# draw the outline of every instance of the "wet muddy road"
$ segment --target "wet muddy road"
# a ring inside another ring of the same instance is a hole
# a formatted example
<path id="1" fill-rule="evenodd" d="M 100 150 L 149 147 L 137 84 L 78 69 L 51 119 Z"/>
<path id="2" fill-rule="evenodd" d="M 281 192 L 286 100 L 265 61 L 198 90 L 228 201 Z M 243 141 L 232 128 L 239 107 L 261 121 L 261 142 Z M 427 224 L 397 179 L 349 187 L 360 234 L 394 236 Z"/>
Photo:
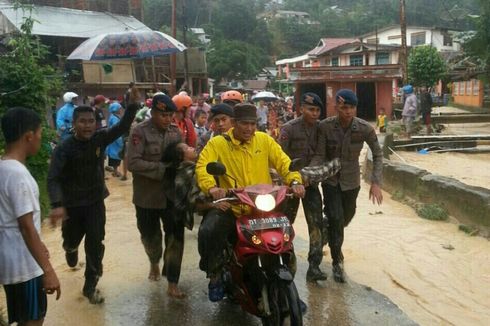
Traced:
<path id="1" fill-rule="evenodd" d="M 298 271 L 296 282 L 301 296 L 309 308 L 305 318 L 305 325 L 490 325 L 490 241 L 482 238 L 470 237 L 458 231 L 455 224 L 425 221 L 417 217 L 411 209 L 388 199 L 382 207 L 376 207 L 367 201 L 367 185 L 363 185 L 358 201 L 358 213 L 347 230 L 344 254 L 346 258 L 345 266 L 349 281 L 344 285 L 335 284 L 331 276 L 329 252 L 327 248 L 322 268 L 329 273 L 329 279 L 317 285 L 306 284 L 307 231 L 302 212 L 296 221 L 297 238 L 295 242 L 298 259 Z M 151 282 L 147 280 L 148 262 L 139 239 L 131 198 L 131 181 L 108 180 L 108 185 L 112 193 L 107 201 L 106 250 L 104 261 L 104 275 L 100 282 L 100 288 L 106 297 L 106 303 L 100 306 L 89 305 L 80 293 L 83 282 L 83 269 L 73 270 L 67 267 L 61 247 L 61 231 L 43 228 L 43 237 L 51 253 L 53 264 L 59 275 L 62 286 L 62 298 L 57 302 L 51 297 L 46 325 L 258 325 L 259 320 L 241 311 L 239 307 L 225 301 L 215 305 L 207 300 L 207 283 L 203 273 L 198 268 L 197 231 L 187 232 L 181 286 L 188 296 L 184 301 L 167 298 L 165 281 Z M 4 305 L 3 290 L 0 296 L 0 305 Z M 83 247 L 79 255 L 84 263 Z M 443 249 L 447 245 L 453 246 L 454 250 Z"/>

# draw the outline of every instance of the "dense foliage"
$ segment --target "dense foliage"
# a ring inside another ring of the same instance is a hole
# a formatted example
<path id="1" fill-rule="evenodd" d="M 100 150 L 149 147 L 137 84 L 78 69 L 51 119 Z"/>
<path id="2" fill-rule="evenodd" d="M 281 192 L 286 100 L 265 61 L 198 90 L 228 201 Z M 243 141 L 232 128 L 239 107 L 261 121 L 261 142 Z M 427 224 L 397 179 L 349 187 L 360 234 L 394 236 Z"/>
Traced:
<path id="1" fill-rule="evenodd" d="M 46 109 L 54 104 L 61 85 L 60 75 L 50 66 L 43 62 L 48 53 L 46 47 L 41 44 L 31 33 L 34 22 L 28 15 L 21 26 L 21 33 L 9 40 L 8 47 L 10 51 L 0 56 L 0 88 L 2 92 L 0 96 L 0 117 L 9 107 L 22 106 L 33 109 L 43 117 L 46 117 Z M 48 168 L 48 161 L 51 148 L 49 144 L 53 137 L 53 131 L 48 128 L 43 128 L 43 144 L 39 154 L 28 159 L 28 168 L 38 183 L 41 191 L 41 201 L 43 213 L 47 213 L 48 203 L 45 186 Z M 0 153 L 5 148 L 4 140 L 0 138 Z M 27 15 L 29 7 L 23 7 L 18 10 L 27 10 Z"/>
<path id="2" fill-rule="evenodd" d="M 436 48 L 429 46 L 419 46 L 411 49 L 408 60 L 408 72 L 409 82 L 415 86 L 422 86 L 431 87 L 443 77 L 446 71 L 446 64 L 443 58 L 441 57 Z"/>
<path id="3" fill-rule="evenodd" d="M 464 45 L 465 52 L 472 57 L 479 65 L 479 69 L 484 72 L 483 75 L 488 80 L 490 80 L 490 1 L 486 0 L 480 0 L 480 5 L 481 5 L 479 14 L 474 18 L 477 27 L 476 32 Z"/>
<path id="4" fill-rule="evenodd" d="M 242 79 L 251 73 L 259 71 L 261 67 L 254 65 L 265 62 L 272 65 L 275 59 L 301 55 L 315 47 L 321 37 L 345 37 L 358 36 L 399 22 L 399 0 L 284 0 L 282 5 L 278 5 L 277 1 L 265 0 L 177 0 L 177 20 L 178 30 L 182 30 L 183 26 L 194 27 L 204 27 L 213 42 L 208 47 L 210 76 L 217 79 L 223 78 Z M 452 27 L 464 30 L 474 28 L 474 23 L 467 15 L 479 13 L 480 7 L 478 0 L 411 0 L 406 2 L 407 25 Z M 172 0 L 145 0 L 145 23 L 155 29 L 168 29 L 171 23 Z M 308 22 L 293 18 L 278 18 L 273 15 L 279 10 L 303 11 L 310 15 Z M 244 65 L 231 60 L 218 60 L 218 53 L 233 52 L 236 60 L 243 57 L 241 53 L 246 52 L 248 60 Z M 480 0 L 482 4 L 488 6 L 488 1 Z"/>

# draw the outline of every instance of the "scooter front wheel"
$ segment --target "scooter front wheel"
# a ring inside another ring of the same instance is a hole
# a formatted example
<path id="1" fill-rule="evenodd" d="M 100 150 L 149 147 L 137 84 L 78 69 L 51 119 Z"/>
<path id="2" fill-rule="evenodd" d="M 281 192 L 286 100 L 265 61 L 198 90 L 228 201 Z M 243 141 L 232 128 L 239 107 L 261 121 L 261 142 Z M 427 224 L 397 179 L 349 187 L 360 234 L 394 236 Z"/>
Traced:
<path id="1" fill-rule="evenodd" d="M 284 325 L 285 321 L 289 319 L 288 325 L 295 326 L 303 326 L 303 320 L 299 296 L 294 282 L 276 281 L 269 286 L 268 293 L 268 299 L 271 315 L 262 318 L 262 322 L 264 326 L 280 326 Z"/>

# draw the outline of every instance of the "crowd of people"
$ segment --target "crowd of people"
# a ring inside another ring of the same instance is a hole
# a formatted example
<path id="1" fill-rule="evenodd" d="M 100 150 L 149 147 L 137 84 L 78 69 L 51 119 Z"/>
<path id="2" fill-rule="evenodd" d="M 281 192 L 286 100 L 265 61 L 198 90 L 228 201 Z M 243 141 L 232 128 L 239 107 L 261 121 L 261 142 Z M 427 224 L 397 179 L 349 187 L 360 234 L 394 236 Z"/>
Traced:
<path id="1" fill-rule="evenodd" d="M 207 97 L 201 95 L 195 102 L 184 90 L 172 97 L 160 91 L 144 101 L 135 85 L 130 85 L 122 103 L 112 102 L 102 95 L 96 96 L 90 106 L 75 106 L 77 94 L 70 92 L 64 95 L 65 104 L 57 113 L 56 125 L 60 140 L 51 157 L 48 178 L 48 189 L 51 206 L 50 218 L 53 226 L 60 222 L 67 266 L 74 267 L 78 264 L 78 248 L 84 238 L 85 256 L 85 281 L 82 292 L 91 304 L 104 303 L 104 297 L 96 287 L 103 272 L 104 243 L 106 214 L 104 202 L 109 193 L 105 183 L 104 163 L 108 162 L 115 176 L 119 176 L 118 168 L 121 162 L 132 174 L 133 196 L 138 231 L 149 262 L 149 279 L 157 282 L 163 275 L 168 281 L 168 296 L 180 299 L 187 295 L 178 287 L 181 274 L 185 227 L 192 230 L 196 211 L 204 216 L 198 232 L 199 265 L 209 279 L 208 296 L 212 302 L 222 300 L 224 293 L 220 272 L 225 262 L 222 253 L 227 241 L 232 241 L 236 237 L 233 220 L 237 207 L 225 201 L 213 202 L 226 196 L 227 189 L 274 182 L 274 170 L 283 184 L 289 185 L 295 197 L 288 205 L 288 215 L 293 223 L 301 199 L 308 227 L 310 244 L 308 258 L 307 282 L 315 282 L 327 279 L 327 274 L 320 269 L 323 247 L 328 244 L 330 248 L 334 281 L 341 283 L 345 282 L 342 247 L 345 228 L 354 217 L 360 185 L 359 155 L 365 141 L 372 150 L 374 164 L 369 195 L 373 202 L 382 204 L 381 182 L 382 156 L 375 130 L 369 123 L 356 117 L 357 97 L 351 90 L 340 89 L 335 96 L 336 115 L 319 122 L 325 107 L 318 94 L 306 93 L 301 96 L 299 109 L 293 109 L 293 100 L 270 102 L 245 102 L 242 95 L 234 90 L 222 93 L 220 99 L 212 105 Z M 30 109 L 12 108 L 2 118 L 2 131 L 8 145 L 0 163 L 2 191 L 0 198 L 0 282 L 7 292 L 9 322 L 42 321 L 46 312 L 46 294 L 60 293 L 60 284 L 50 263 L 46 248 L 39 238 L 40 226 L 39 192 L 36 183 L 24 165 L 26 158 L 38 152 L 41 141 L 41 118 Z M 228 177 L 213 177 L 206 172 L 207 163 L 218 161 L 225 165 Z M 299 171 L 289 171 L 291 159 L 302 158 L 306 167 Z M 341 163 L 334 175 L 330 162 L 335 160 Z M 107 104 L 110 115 L 107 120 L 101 110 Z M 128 178 L 123 171 L 122 179 Z"/>

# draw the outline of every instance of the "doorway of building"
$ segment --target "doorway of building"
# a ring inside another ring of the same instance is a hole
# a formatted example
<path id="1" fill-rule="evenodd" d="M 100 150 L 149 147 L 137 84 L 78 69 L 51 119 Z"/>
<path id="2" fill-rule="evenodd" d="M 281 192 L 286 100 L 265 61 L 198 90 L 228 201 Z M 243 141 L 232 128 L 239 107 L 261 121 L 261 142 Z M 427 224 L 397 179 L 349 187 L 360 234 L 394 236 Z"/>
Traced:
<path id="1" fill-rule="evenodd" d="M 320 117 L 320 119 L 324 119 L 326 116 L 326 110 L 327 106 L 326 99 L 326 87 L 325 83 L 313 83 L 309 84 L 303 84 L 301 85 L 301 89 L 300 100 L 302 96 L 302 95 L 308 92 L 311 92 L 317 94 L 321 99 L 324 105 L 324 109 Z"/>
<path id="2" fill-rule="evenodd" d="M 376 106 L 375 83 L 373 82 L 361 82 L 356 84 L 356 94 L 358 98 L 357 115 L 360 118 L 370 121 L 376 120 Z"/>

